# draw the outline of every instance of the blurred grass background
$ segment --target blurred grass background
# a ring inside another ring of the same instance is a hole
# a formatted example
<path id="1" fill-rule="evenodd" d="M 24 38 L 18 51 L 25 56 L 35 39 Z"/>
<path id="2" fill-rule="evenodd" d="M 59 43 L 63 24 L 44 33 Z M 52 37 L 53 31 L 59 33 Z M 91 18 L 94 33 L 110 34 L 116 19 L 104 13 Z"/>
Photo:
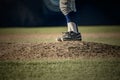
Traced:
<path id="1" fill-rule="evenodd" d="M 0 28 L 0 42 L 55 42 L 55 39 L 62 34 L 60 33 L 63 32 L 67 31 L 67 27 L 60 26 L 62 27 L 47 27 L 33 28 L 35 27 L 29 28 Z M 113 45 L 119 45 L 120 47 L 120 27 L 118 26 L 79 26 L 79 31 L 80 31 L 82 35 L 83 41 L 94 42 L 103 43 Z"/>
<path id="2" fill-rule="evenodd" d="M 80 59 L 78 60 L 47 60 L 31 61 L 0 61 L 0 80 L 119 80 L 120 78 L 119 73 L 120 75 L 120 60 L 118 59 Z"/>

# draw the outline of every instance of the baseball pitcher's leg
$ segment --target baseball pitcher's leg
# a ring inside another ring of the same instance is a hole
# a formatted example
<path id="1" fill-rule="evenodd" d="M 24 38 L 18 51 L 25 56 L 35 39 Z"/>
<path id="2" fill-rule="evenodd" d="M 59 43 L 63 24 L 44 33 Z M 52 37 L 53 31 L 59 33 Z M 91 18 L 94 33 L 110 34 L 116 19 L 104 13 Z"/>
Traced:
<path id="1" fill-rule="evenodd" d="M 65 17 L 67 22 L 68 32 L 63 33 L 62 37 L 60 37 L 56 40 L 61 41 L 67 41 L 76 40 L 80 40 L 81 42 L 81 34 L 79 33 L 77 23 L 75 19 L 76 15 L 76 9 L 75 4 L 75 0 L 60 0 L 60 9 L 62 13 L 63 13 Z"/>

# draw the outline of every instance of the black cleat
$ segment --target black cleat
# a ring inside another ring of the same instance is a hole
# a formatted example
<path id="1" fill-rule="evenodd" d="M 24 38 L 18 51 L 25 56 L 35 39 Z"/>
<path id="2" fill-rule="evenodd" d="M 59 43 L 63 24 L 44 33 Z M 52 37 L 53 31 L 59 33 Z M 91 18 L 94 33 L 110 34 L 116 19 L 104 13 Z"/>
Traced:
<path id="1" fill-rule="evenodd" d="M 76 33 L 72 31 L 68 32 L 64 32 L 62 36 L 62 37 L 57 38 L 57 41 L 81 41 L 82 39 L 81 34 L 80 33 Z"/>

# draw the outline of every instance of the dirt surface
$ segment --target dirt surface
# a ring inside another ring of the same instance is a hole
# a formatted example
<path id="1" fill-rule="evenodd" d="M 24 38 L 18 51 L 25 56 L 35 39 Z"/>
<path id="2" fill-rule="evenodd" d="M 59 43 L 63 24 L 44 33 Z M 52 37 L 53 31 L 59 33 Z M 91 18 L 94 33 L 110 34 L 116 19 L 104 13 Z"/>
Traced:
<path id="1" fill-rule="evenodd" d="M 44 59 L 48 58 L 52 59 L 65 58 L 84 58 L 84 57 L 88 58 L 93 57 L 91 58 L 96 57 L 103 57 L 101 58 L 109 57 L 113 57 L 120 58 L 120 46 L 115 46 L 106 44 L 90 42 L 84 42 L 74 41 L 72 42 L 62 42 L 46 43 L 0 43 L 0 60 L 27 60 L 25 59 L 29 60 L 36 59 L 34 60 L 39 59 Z"/>

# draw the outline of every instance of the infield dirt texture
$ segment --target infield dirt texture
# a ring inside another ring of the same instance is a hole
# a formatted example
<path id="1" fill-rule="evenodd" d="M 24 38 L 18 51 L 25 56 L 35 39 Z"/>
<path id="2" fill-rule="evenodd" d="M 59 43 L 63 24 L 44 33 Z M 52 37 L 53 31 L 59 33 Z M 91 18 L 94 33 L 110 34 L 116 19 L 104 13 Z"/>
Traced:
<path id="1" fill-rule="evenodd" d="M 23 60 L 36 59 L 34 60 L 39 59 L 59 59 L 64 58 L 62 59 L 71 58 L 69 59 L 75 58 L 73 59 L 78 58 L 89 58 L 98 57 L 100 58 L 109 57 L 107 58 L 111 57 L 120 58 L 120 46 L 115 46 L 106 44 L 90 42 L 85 42 L 75 41 L 69 42 L 69 41 L 67 42 L 60 42 L 44 43 L 0 43 L 0 60 Z"/>

